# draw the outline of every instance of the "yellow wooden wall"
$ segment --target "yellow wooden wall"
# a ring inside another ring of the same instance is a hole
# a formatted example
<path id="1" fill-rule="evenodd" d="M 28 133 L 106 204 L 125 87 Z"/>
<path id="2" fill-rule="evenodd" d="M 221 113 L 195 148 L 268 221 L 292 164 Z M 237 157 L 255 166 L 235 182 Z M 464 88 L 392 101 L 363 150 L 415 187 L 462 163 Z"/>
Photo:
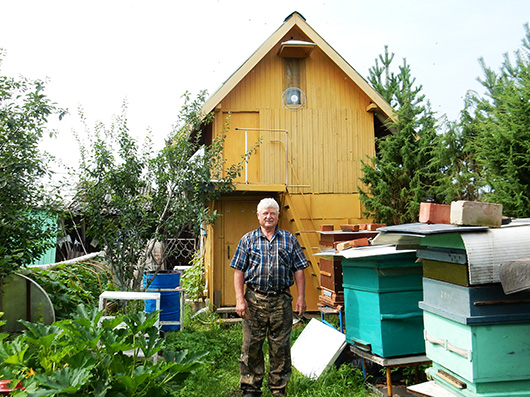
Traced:
<path id="1" fill-rule="evenodd" d="M 308 188 L 290 188 L 290 192 L 317 193 L 347 193 L 356 192 L 360 173 L 360 161 L 374 156 L 374 139 L 373 114 L 366 111 L 370 101 L 367 95 L 354 84 L 320 49 L 316 48 L 310 56 L 302 61 L 302 79 L 300 87 L 307 95 L 306 106 L 296 112 L 282 107 L 281 96 L 285 88 L 284 59 L 277 55 L 278 45 L 264 57 L 220 103 L 214 128 L 215 133 L 221 133 L 224 117 L 230 112 L 235 113 L 255 112 L 259 113 L 259 122 L 254 126 L 231 124 L 227 134 L 236 134 L 235 127 L 251 127 L 265 129 L 284 129 L 288 131 L 289 162 L 289 184 L 294 185 L 308 185 Z M 285 145 L 270 141 L 285 140 L 283 133 L 262 132 L 263 140 L 260 153 L 259 169 L 251 173 L 260 175 L 261 183 L 285 183 Z M 285 37 L 306 40 L 301 33 L 291 32 Z M 276 151 L 270 150 L 275 145 Z M 278 151 L 279 144 L 283 149 Z"/>

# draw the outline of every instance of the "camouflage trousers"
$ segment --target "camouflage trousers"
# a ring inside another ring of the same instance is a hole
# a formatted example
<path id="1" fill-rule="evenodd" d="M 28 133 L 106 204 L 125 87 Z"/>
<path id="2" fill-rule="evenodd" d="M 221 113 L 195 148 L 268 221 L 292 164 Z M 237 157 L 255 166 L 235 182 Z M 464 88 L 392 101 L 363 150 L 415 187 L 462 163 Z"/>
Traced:
<path id="1" fill-rule="evenodd" d="M 260 392 L 265 372 L 265 366 L 263 348 L 265 338 L 267 338 L 269 351 L 269 365 L 268 384 L 271 391 L 277 390 L 284 391 L 291 375 L 290 340 L 293 320 L 292 299 L 288 289 L 276 296 L 267 296 L 251 290 L 247 289 L 245 296 L 249 310 L 249 315 L 243 321 L 243 337 L 242 350 L 239 364 L 241 377 L 240 384 L 242 390 Z"/>

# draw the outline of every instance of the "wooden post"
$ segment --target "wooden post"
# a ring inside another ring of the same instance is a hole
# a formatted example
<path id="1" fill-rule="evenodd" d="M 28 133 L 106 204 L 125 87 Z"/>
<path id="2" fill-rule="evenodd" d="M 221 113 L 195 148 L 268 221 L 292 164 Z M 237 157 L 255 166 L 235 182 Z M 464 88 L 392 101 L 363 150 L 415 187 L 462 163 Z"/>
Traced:
<path id="1" fill-rule="evenodd" d="M 393 393 L 392 392 L 391 373 L 391 369 L 390 367 L 386 367 L 387 386 L 387 388 L 388 396 L 392 397 Z"/>

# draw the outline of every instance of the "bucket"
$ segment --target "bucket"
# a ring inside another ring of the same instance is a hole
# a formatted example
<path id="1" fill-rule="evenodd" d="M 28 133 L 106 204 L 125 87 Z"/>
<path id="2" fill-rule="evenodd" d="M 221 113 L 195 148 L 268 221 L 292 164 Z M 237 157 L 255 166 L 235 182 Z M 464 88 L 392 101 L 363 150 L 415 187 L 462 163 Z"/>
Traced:
<path id="1" fill-rule="evenodd" d="M 180 272 L 159 272 L 146 290 L 146 292 L 160 292 L 160 322 L 176 322 L 180 321 L 180 291 L 173 290 L 180 285 Z M 154 300 L 145 300 L 146 312 L 151 312 L 157 309 Z M 164 324 L 161 328 L 162 331 L 171 331 L 180 329 L 180 325 L 174 324 Z M 143 275 L 143 287 L 145 287 L 153 277 L 152 273 L 147 273 Z"/>

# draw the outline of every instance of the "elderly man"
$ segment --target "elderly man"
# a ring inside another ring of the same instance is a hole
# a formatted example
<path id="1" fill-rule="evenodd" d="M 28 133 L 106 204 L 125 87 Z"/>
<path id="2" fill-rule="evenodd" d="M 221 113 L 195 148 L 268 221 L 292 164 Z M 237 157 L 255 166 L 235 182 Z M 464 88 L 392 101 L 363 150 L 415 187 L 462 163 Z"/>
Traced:
<path id="1" fill-rule="evenodd" d="M 235 269 L 234 280 L 237 314 L 243 318 L 243 340 L 240 360 L 241 388 L 244 396 L 260 396 L 265 370 L 263 348 L 264 339 L 268 337 L 269 353 L 269 369 L 268 384 L 273 395 L 278 396 L 285 395 L 286 387 L 291 374 L 290 340 L 293 319 L 292 300 L 289 287 L 296 283 L 298 295 L 296 302 L 295 311 L 300 315 L 306 310 L 304 269 L 309 265 L 297 240 L 293 234 L 277 227 L 279 216 L 279 206 L 273 198 L 267 198 L 260 201 L 257 208 L 257 215 L 260 227 L 242 236 L 230 266 Z"/>

